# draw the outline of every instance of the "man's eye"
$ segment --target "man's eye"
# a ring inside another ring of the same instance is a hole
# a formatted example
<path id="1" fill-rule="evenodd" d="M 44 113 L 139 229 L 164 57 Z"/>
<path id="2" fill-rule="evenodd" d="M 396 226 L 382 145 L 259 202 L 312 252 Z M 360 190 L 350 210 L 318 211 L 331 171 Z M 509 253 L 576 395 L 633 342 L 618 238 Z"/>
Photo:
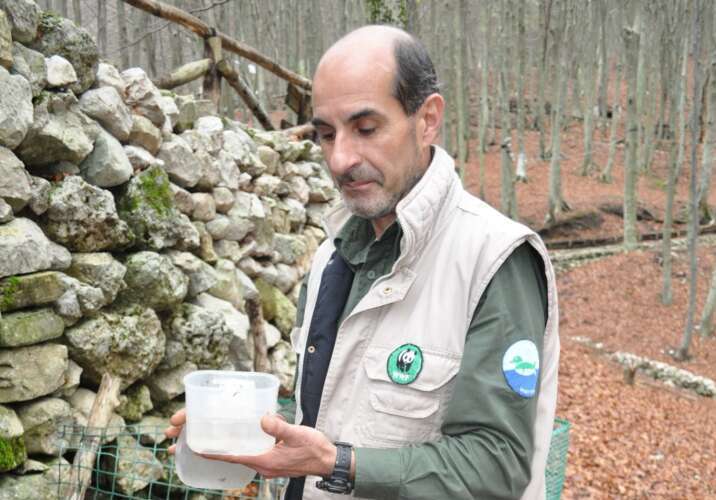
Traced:
<path id="1" fill-rule="evenodd" d="M 375 131 L 375 127 L 371 127 L 373 128 L 359 128 L 358 130 L 360 134 L 366 136 L 370 135 Z"/>
<path id="2" fill-rule="evenodd" d="M 329 142 L 333 140 L 335 135 L 334 133 L 322 133 L 324 134 L 319 134 L 319 140 L 322 142 Z"/>

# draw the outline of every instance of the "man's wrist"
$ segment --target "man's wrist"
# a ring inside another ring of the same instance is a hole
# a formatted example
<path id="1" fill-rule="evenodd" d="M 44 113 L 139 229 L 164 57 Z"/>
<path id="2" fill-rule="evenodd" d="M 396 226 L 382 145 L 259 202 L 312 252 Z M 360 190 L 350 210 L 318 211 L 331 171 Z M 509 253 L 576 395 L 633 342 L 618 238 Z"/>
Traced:
<path id="1" fill-rule="evenodd" d="M 334 444 L 329 442 L 323 455 L 321 462 L 321 471 L 317 475 L 321 477 L 328 477 L 332 474 L 335 467 L 336 460 L 337 456 L 337 448 Z"/>

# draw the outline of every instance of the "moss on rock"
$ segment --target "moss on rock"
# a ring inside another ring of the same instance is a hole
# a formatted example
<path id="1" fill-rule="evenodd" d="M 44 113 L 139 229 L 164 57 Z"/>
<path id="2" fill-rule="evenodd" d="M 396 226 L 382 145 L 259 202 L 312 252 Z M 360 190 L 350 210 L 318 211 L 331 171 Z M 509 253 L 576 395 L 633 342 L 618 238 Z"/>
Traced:
<path id="1" fill-rule="evenodd" d="M 23 436 L 17 436 L 8 438 L 0 437 L 0 472 L 4 472 L 12 470 L 23 464 L 27 457 L 26 449 Z"/>

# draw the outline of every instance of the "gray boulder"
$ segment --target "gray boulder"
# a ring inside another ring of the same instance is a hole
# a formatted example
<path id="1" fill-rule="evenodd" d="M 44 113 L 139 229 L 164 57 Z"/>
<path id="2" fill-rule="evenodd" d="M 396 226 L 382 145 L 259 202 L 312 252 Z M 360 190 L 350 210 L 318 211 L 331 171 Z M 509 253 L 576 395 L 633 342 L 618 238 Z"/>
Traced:
<path id="1" fill-rule="evenodd" d="M 0 279 L 0 311 L 9 311 L 22 308 L 50 304 L 59 298 L 65 291 L 61 273 L 49 271 Z"/>
<path id="2" fill-rule="evenodd" d="M 2 460 L 0 460 L 0 472 L 4 472 L 15 469 L 23 464 L 27 457 L 27 453 L 23 436 L 24 429 L 22 424 L 15 411 L 7 406 L 0 405 L 0 447 L 3 451 Z"/>
<path id="3" fill-rule="evenodd" d="M 129 139 L 132 128 L 132 116 L 130 110 L 125 104 L 119 92 L 113 87 L 108 86 L 98 88 L 86 91 L 81 97 L 79 102 L 81 110 L 86 114 L 97 121 L 119 141 L 125 142 Z"/>
<path id="4" fill-rule="evenodd" d="M 0 347 L 16 347 L 30 345 L 60 337 L 64 331 L 64 321 L 49 308 L 21 311 L 3 315 L 0 319 Z"/>
<path id="5" fill-rule="evenodd" d="M 169 419 L 170 418 L 151 415 L 147 415 L 142 418 L 136 426 L 132 426 L 131 429 L 139 435 L 139 440 L 141 444 L 151 446 L 158 445 L 164 442 L 168 439 L 163 431 L 170 426 Z"/>
<path id="6" fill-rule="evenodd" d="M 127 389 L 124 394 L 120 395 L 120 403 L 116 411 L 121 416 L 127 421 L 136 422 L 140 421 L 144 414 L 152 410 L 153 406 L 149 389 L 145 384 L 135 384 Z"/>
<path id="7" fill-rule="evenodd" d="M 78 81 L 78 79 L 73 67 L 65 58 L 58 55 L 53 55 L 50 57 L 46 58 L 47 80 L 47 87 L 52 88 L 64 88 Z"/>
<path id="8" fill-rule="evenodd" d="M 118 293 L 126 286 L 123 280 L 126 273 L 126 267 L 120 263 L 109 253 L 76 253 L 72 255 L 72 262 L 70 266 L 66 271 L 67 274 L 102 291 L 106 303 L 110 303 L 114 301 Z"/>
<path id="9" fill-rule="evenodd" d="M 168 174 L 170 179 L 179 186 L 187 188 L 195 186 L 198 182 L 202 174 L 201 169 L 197 168 L 198 160 L 187 143 L 178 136 L 173 136 L 170 140 L 163 142 L 158 153 L 158 158 L 165 162 L 164 169 Z"/>
<path id="10" fill-rule="evenodd" d="M 0 9 L 4 10 L 12 27 L 12 38 L 17 41 L 26 44 L 31 43 L 35 38 L 37 31 L 40 14 L 40 9 L 33 0 L 0 0 Z"/>
<path id="11" fill-rule="evenodd" d="M 302 237 L 300 235 L 284 234 L 275 234 L 273 238 L 274 249 L 277 253 L 279 257 L 279 261 L 286 264 L 293 264 L 306 253 L 307 249 Z"/>
<path id="12" fill-rule="evenodd" d="M 63 276 L 62 281 L 66 289 L 65 295 L 73 293 L 80 308 L 80 311 L 83 316 L 94 316 L 96 312 L 109 303 L 105 298 L 103 291 L 98 288 L 89 285 L 69 276 Z"/>
<path id="13" fill-rule="evenodd" d="M 131 436 L 127 434 L 120 434 L 117 438 L 117 453 L 105 454 L 102 458 L 101 463 L 104 470 L 116 471 L 116 485 L 118 494 L 133 498 L 134 494 L 146 487 L 149 483 L 160 479 L 163 474 L 163 465 L 156 457 L 152 449 L 143 447 Z"/>
<path id="14" fill-rule="evenodd" d="M 216 211 L 222 213 L 226 213 L 233 207 L 234 201 L 234 196 L 233 192 L 229 189 L 225 187 L 217 187 L 212 190 L 212 195 L 215 201 Z"/>
<path id="15" fill-rule="evenodd" d="M 170 183 L 170 188 L 172 192 L 174 199 L 174 203 L 177 208 L 181 212 L 187 215 L 191 215 L 194 209 L 194 201 L 192 197 L 192 193 L 174 184 Z"/>
<path id="16" fill-rule="evenodd" d="M 164 167 L 164 162 L 156 158 L 145 149 L 138 146 L 126 145 L 123 148 L 128 160 L 135 171 L 145 170 L 146 169 L 153 166 Z"/>
<path id="17" fill-rule="evenodd" d="M 269 351 L 269 358 L 271 365 L 271 371 L 279 378 L 280 382 L 279 394 L 286 395 L 293 393 L 294 383 L 294 379 L 296 371 L 297 357 L 290 343 L 283 341 L 279 341 L 277 345 Z"/>
<path id="18" fill-rule="evenodd" d="M 86 388 L 79 388 L 76 392 L 71 395 L 68 400 L 73 410 L 73 416 L 74 424 L 78 426 L 83 427 L 87 425 L 87 421 L 96 398 L 96 393 Z M 103 434 L 102 444 L 106 444 L 114 440 L 120 433 L 124 432 L 125 421 L 118 414 L 112 413 L 109 418 L 109 422 Z M 81 437 L 80 433 L 74 433 L 69 446 L 73 448 L 78 448 L 80 444 L 78 439 Z"/>
<path id="19" fill-rule="evenodd" d="M 0 101 L 0 145 L 14 150 L 25 138 L 33 121 L 32 87 L 24 77 L 19 75 L 12 75 L 4 68 L 0 66 L 0 93 L 3 97 Z"/>
<path id="20" fill-rule="evenodd" d="M 0 197 L 0 224 L 2 224 L 10 221 L 14 218 L 14 214 L 11 206 Z"/>
<path id="21" fill-rule="evenodd" d="M 69 444 L 64 436 L 62 426 L 66 424 L 71 415 L 71 407 L 65 400 L 53 397 L 45 397 L 17 406 L 17 413 L 25 431 L 24 438 L 27 451 L 30 454 L 38 453 L 48 455 L 57 455 L 61 450 L 65 450 Z"/>
<path id="22" fill-rule="evenodd" d="M 64 375 L 68 366 L 68 351 L 66 346 L 52 343 L 45 343 L 32 346 L 0 350 L 0 380 L 4 381 L 0 389 L 0 403 L 28 401 L 52 393 L 64 384 Z"/>
<path id="23" fill-rule="evenodd" d="M 13 63 L 12 46 L 11 25 L 4 11 L 0 9 L 0 66 L 6 68 L 11 68 Z"/>
<path id="24" fill-rule="evenodd" d="M 179 246 L 183 248 L 191 248 L 199 246 L 199 234 L 188 218 L 175 209 L 174 199 L 166 173 L 160 168 L 155 166 L 147 169 L 133 177 L 127 185 L 118 202 L 120 216 L 128 223 L 136 237 L 137 247 L 157 250 L 168 247 Z"/>
<path id="25" fill-rule="evenodd" d="M 161 95 L 159 91 L 144 71 L 140 68 L 130 68 L 122 72 L 121 76 L 126 85 L 125 96 L 125 101 L 132 111 L 149 119 L 156 127 L 162 127 L 166 119 L 161 103 Z"/>
<path id="26" fill-rule="evenodd" d="M 216 115 L 216 108 L 212 101 L 208 99 L 198 99 L 189 95 L 187 96 L 176 96 L 176 104 L 180 113 L 174 122 L 174 128 L 180 133 L 186 130 L 193 128 L 195 121 L 204 116 Z"/>
<path id="27" fill-rule="evenodd" d="M 43 167 L 64 161 L 78 165 L 92 152 L 94 139 L 99 131 L 99 127 L 87 117 L 79 111 L 74 96 L 68 93 L 60 94 L 43 91 L 35 101 L 34 117 L 25 138 L 14 151 L 27 167 Z"/>
<path id="28" fill-rule="evenodd" d="M 243 289 L 236 273 L 236 267 L 232 261 L 225 259 L 219 259 L 215 265 L 215 273 L 217 277 L 217 282 L 207 292 L 213 296 L 228 302 L 237 309 L 243 310 Z"/>
<path id="29" fill-rule="evenodd" d="M 29 207 L 35 215 L 41 215 L 46 212 L 49 207 L 49 199 L 51 188 L 51 183 L 42 177 L 30 176 L 31 197 L 29 201 Z"/>
<path id="30" fill-rule="evenodd" d="M 120 96 L 125 95 L 126 85 L 119 72 L 115 67 L 107 63 L 100 62 L 97 69 L 95 85 L 99 88 L 104 87 L 111 87 L 115 88 Z"/>
<path id="31" fill-rule="evenodd" d="M 220 179 L 218 185 L 219 186 L 227 188 L 231 190 L 239 190 L 241 173 L 236 162 L 228 152 L 221 150 L 217 157 L 218 166 L 220 174 Z M 251 179 L 249 175 L 249 179 L 249 183 Z"/>
<path id="32" fill-rule="evenodd" d="M 124 279 L 128 288 L 121 292 L 119 298 L 124 301 L 141 304 L 156 310 L 162 310 L 174 307 L 183 301 L 188 292 L 189 278 L 178 268 L 174 265 L 169 257 L 148 251 L 142 251 L 129 256 L 125 262 L 126 272 Z"/>
<path id="33" fill-rule="evenodd" d="M 151 377 L 144 382 L 149 388 L 153 402 L 166 402 L 170 401 L 184 393 L 184 388 L 183 379 L 185 375 L 197 370 L 197 366 L 191 362 L 184 362 L 183 364 L 169 369 L 164 370 L 160 369 L 153 373 Z"/>
<path id="34" fill-rule="evenodd" d="M 37 97 L 40 93 L 47 85 L 47 69 L 44 55 L 26 47 L 20 43 L 15 42 L 12 49 L 13 57 L 13 64 L 11 72 L 22 76 L 30 83 L 33 97 Z"/>
<path id="35" fill-rule="evenodd" d="M 113 197 L 110 192 L 90 184 L 78 176 L 70 176 L 55 186 L 51 193 L 49 209 L 43 216 L 43 226 L 51 238 L 78 252 L 92 252 L 105 250 L 127 248 L 134 240 L 134 236 L 127 223 L 118 216 Z"/>
<path id="36" fill-rule="evenodd" d="M 199 257 L 206 262 L 212 264 L 216 262 L 219 258 L 214 249 L 214 243 L 212 238 L 205 227 L 204 223 L 197 221 L 192 223 L 199 234 L 200 240 L 200 245 L 196 252 Z"/>
<path id="37" fill-rule="evenodd" d="M 32 196 L 31 178 L 27 173 L 21 161 L 16 157 L 12 151 L 4 147 L 0 146 L 0 198 L 3 198 L 12 208 L 15 213 L 23 209 L 27 203 L 31 200 Z"/>
<path id="38" fill-rule="evenodd" d="M 31 473 L 20 475 L 10 474 L 0 475 L 0 500 L 28 500 L 57 498 L 58 484 L 69 484 L 70 480 L 71 464 L 61 457 L 47 460 L 43 463 L 45 472 L 39 473 Z"/>
<path id="39" fill-rule="evenodd" d="M 229 346 L 229 359 L 235 368 L 241 370 L 253 370 L 254 350 L 253 338 L 249 335 L 250 325 L 249 319 L 247 315 L 235 309 L 231 303 L 208 294 L 201 294 L 194 299 L 196 304 L 208 310 L 221 315 L 232 334 Z"/>
<path id="40" fill-rule="evenodd" d="M 214 199 L 210 193 L 192 193 L 193 205 L 192 219 L 207 222 L 213 220 L 216 216 L 216 207 Z"/>
<path id="41" fill-rule="evenodd" d="M 162 141 L 162 135 L 160 130 L 147 118 L 138 114 L 132 114 L 132 122 L 129 139 L 130 144 L 141 147 L 149 151 L 152 155 L 156 155 L 159 151 Z"/>
<path id="42" fill-rule="evenodd" d="M 119 141 L 114 137 L 105 131 L 101 131 L 96 139 L 92 153 L 80 164 L 81 176 L 90 183 L 100 187 L 113 187 L 125 183 L 132 175 L 133 169 Z"/>
<path id="43" fill-rule="evenodd" d="M 167 254 L 171 259 L 173 264 L 180 269 L 189 279 L 188 292 L 186 297 L 193 297 L 211 288 L 216 284 L 218 279 L 215 270 L 208 264 L 193 254 L 188 252 L 171 251 Z"/>
<path id="44" fill-rule="evenodd" d="M 181 351 L 183 358 L 197 365 L 198 369 L 220 369 L 228 364 L 229 346 L 233 337 L 233 332 L 227 325 L 223 315 L 193 304 L 185 303 L 178 307 L 164 324 L 167 340 L 167 351 L 170 351 L 170 344 L 175 355 Z"/>
<path id="45" fill-rule="evenodd" d="M 22 274 L 51 269 L 63 269 L 69 266 L 71 259 L 69 251 L 65 248 L 49 240 L 43 232 L 33 221 L 23 218 L 17 218 L 0 226 L 0 255 L 4 255 L 0 262 L 0 277 Z"/>
<path id="46" fill-rule="evenodd" d="M 153 310 L 142 306 L 115 308 L 103 310 L 96 318 L 92 318 L 66 330 L 65 335 L 72 358 L 82 367 L 86 376 L 94 382 L 100 383 L 103 371 L 121 377 L 123 389 L 140 379 L 149 375 L 160 362 L 165 350 L 165 337 L 156 314 Z"/>
<path id="47" fill-rule="evenodd" d="M 62 56 L 72 64 L 79 81 L 69 87 L 77 95 L 81 94 L 93 85 L 98 66 L 98 48 L 91 35 L 84 29 L 75 25 L 71 20 L 59 17 L 49 12 L 42 12 L 38 27 L 38 35 L 31 44 L 31 48 L 42 53 L 47 57 L 54 55 Z"/>
<path id="48" fill-rule="evenodd" d="M 83 370 L 77 363 L 70 359 L 68 365 L 68 367 L 64 375 L 64 383 L 60 388 L 53 393 L 53 396 L 65 398 L 65 399 L 71 397 L 76 392 L 79 387 L 81 374 Z"/>

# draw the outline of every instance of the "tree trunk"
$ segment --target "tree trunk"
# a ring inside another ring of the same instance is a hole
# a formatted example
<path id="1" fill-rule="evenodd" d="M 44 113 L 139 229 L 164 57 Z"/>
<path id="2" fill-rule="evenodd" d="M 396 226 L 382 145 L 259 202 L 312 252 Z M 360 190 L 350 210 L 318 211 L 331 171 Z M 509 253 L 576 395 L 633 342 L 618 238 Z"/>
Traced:
<path id="1" fill-rule="evenodd" d="M 617 130 L 622 117 L 622 107 L 620 101 L 623 72 L 623 64 L 619 60 L 616 70 L 615 94 L 613 99 L 611 123 L 610 128 L 610 136 L 608 157 L 606 165 L 600 176 L 601 182 L 612 183 L 612 172 L 616 154 L 618 140 L 617 135 Z"/>
<path id="2" fill-rule="evenodd" d="M 712 59 L 709 71 L 707 93 L 708 97 L 707 110 L 706 137 L 703 145 L 701 173 L 698 196 L 699 202 L 698 218 L 700 223 L 704 219 L 708 224 L 714 220 L 708 203 L 708 199 L 711 183 L 713 164 L 713 148 L 716 141 L 716 59 Z"/>
<path id="3" fill-rule="evenodd" d="M 696 302 L 697 266 L 697 245 L 698 225 L 697 152 L 700 133 L 700 112 L 703 88 L 702 84 L 701 39 L 704 4 L 700 2 L 695 2 L 692 15 L 692 54 L 694 61 L 694 70 L 692 94 L 692 102 L 690 122 L 691 128 L 689 197 L 690 213 L 687 239 L 688 243 L 689 265 L 689 296 L 685 329 L 680 346 L 674 355 L 677 360 L 685 360 L 689 358 L 689 349 L 692 337 Z"/>
<path id="4" fill-rule="evenodd" d="M 713 316 L 716 309 L 716 267 L 712 274 L 711 284 L 702 314 L 699 330 L 700 330 L 700 335 L 704 337 L 710 337 L 713 332 Z"/>
<path id="5" fill-rule="evenodd" d="M 580 175 L 587 176 L 590 172 L 594 163 L 593 160 L 593 140 L 594 118 L 594 112 L 596 88 L 595 81 L 595 65 L 594 61 L 597 55 L 594 51 L 591 42 L 585 45 L 585 51 L 583 59 L 584 77 L 584 87 L 586 92 L 583 121 L 584 155 L 580 171 Z M 589 41 L 593 39 L 592 34 L 597 35 L 596 30 L 590 26 L 586 27 L 589 37 Z"/>
<path id="6" fill-rule="evenodd" d="M 552 122 L 552 143 L 549 176 L 549 193 L 548 212 L 545 223 L 554 223 L 562 212 L 568 208 L 563 199 L 561 187 L 561 137 L 563 113 L 567 91 L 567 82 L 569 74 L 568 65 L 569 58 L 566 44 L 571 14 L 567 12 L 568 6 L 565 2 L 561 7 L 559 26 L 555 30 L 555 39 L 556 43 L 555 56 L 558 62 L 557 67 L 557 97 L 553 105 Z"/>
<path id="7" fill-rule="evenodd" d="M 640 34 L 632 28 L 625 27 L 622 34 L 625 46 L 627 93 L 627 119 L 626 142 L 625 178 L 624 191 L 624 245 L 627 250 L 634 250 L 637 246 L 638 240 L 636 222 L 636 199 L 638 131 L 637 114 L 637 103 L 636 99 L 638 76 L 637 72 L 640 40 Z"/>
<path id="8" fill-rule="evenodd" d="M 481 15 L 482 17 L 481 21 L 483 37 L 481 41 L 480 60 L 480 68 L 481 72 L 480 85 L 480 108 L 479 131 L 479 149 L 478 153 L 479 171 L 479 197 L 484 200 L 486 195 L 485 188 L 486 181 L 485 174 L 485 153 L 487 149 L 487 138 L 489 119 L 488 82 L 489 75 L 488 68 L 488 52 L 490 7 L 490 3 L 487 1 Z"/>
<path id="9" fill-rule="evenodd" d="M 548 62 L 547 57 L 548 53 L 550 25 L 552 6 L 552 0 L 545 0 L 544 8 L 540 10 L 540 16 L 543 22 L 542 33 L 542 48 L 541 59 L 538 82 L 538 90 L 537 107 L 535 111 L 535 127 L 539 132 L 539 150 L 540 158 L 544 160 L 547 159 L 545 143 L 545 91 L 548 68 Z"/>
<path id="10" fill-rule="evenodd" d="M 116 0 L 118 30 L 118 39 L 120 50 L 120 71 L 126 69 L 130 66 L 130 62 L 129 58 L 130 52 L 128 45 L 129 41 L 128 39 L 127 22 L 125 4 L 122 0 Z"/>
<path id="11" fill-rule="evenodd" d="M 107 12 L 106 1 L 101 1 L 97 3 L 97 46 L 100 56 L 104 56 L 107 49 Z"/>
<path id="12" fill-rule="evenodd" d="M 461 179 L 464 184 L 465 170 L 465 162 L 467 154 L 466 133 L 465 129 L 467 122 L 466 113 L 465 84 L 463 76 L 464 57 L 463 50 L 463 40 L 465 35 L 462 30 L 461 13 L 464 9 L 464 4 L 467 0 L 460 0 L 460 8 L 454 8 L 453 23 L 453 32 L 455 37 L 453 46 L 454 62 L 454 67 L 455 71 L 454 76 L 456 122 L 457 156 L 457 163 Z"/>
<path id="13" fill-rule="evenodd" d="M 518 61 L 517 70 L 517 145 L 518 155 L 516 171 L 516 181 L 527 182 L 527 173 L 526 166 L 527 162 L 524 139 L 525 125 L 525 80 L 527 53 L 525 21 L 525 1 L 517 0 L 517 57 Z"/>
<path id="14" fill-rule="evenodd" d="M 78 26 L 82 26 L 82 10 L 80 0 L 72 0 L 73 14 L 73 18 L 75 22 Z"/>
<path id="15" fill-rule="evenodd" d="M 607 94 L 608 86 L 609 66 L 607 56 L 607 17 L 608 15 L 607 0 L 599 0 L 598 8 L 599 10 L 600 32 L 599 50 L 600 62 L 600 71 L 598 101 L 598 109 L 599 115 L 602 125 L 602 134 L 606 133 L 607 113 Z"/>
<path id="16" fill-rule="evenodd" d="M 676 188 L 676 183 L 683 160 L 683 155 L 686 130 L 686 121 L 684 111 L 686 95 L 688 56 L 688 36 L 689 30 L 685 28 L 683 38 L 683 47 L 681 51 L 681 70 L 676 80 L 671 86 L 672 90 L 670 112 L 671 129 L 676 131 L 676 135 L 670 151 L 669 166 L 669 176 L 667 186 L 667 197 L 665 211 L 665 218 L 663 226 L 662 253 L 662 264 L 663 280 L 661 298 L 663 304 L 668 305 L 672 303 L 672 294 L 671 273 L 672 269 L 671 248 L 671 234 L 673 222 L 673 210 Z M 674 127 L 678 117 L 678 130 Z"/>

